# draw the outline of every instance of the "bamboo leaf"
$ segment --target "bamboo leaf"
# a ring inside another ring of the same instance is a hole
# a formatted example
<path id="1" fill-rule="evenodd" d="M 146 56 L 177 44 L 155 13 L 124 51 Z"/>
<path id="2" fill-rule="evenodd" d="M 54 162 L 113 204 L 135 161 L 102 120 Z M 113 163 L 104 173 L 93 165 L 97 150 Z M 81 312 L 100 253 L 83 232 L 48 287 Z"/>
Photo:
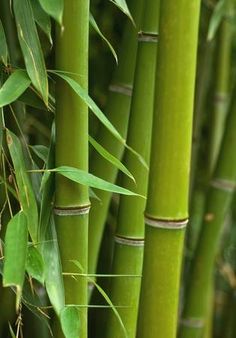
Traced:
<path id="1" fill-rule="evenodd" d="M 61 78 L 68 83 L 68 84 L 75 92 L 88 106 L 93 112 L 104 126 L 121 142 L 125 145 L 125 141 L 116 129 L 107 118 L 96 104 L 87 93 L 80 85 L 79 83 L 67 75 L 63 72 L 57 71 L 50 71 L 55 74 Z"/>
<path id="2" fill-rule="evenodd" d="M 80 317 L 78 308 L 75 306 L 65 306 L 60 315 L 60 319 L 63 332 L 66 338 L 76 338 L 80 337 Z"/>
<path id="3" fill-rule="evenodd" d="M 135 179 L 128 169 L 123 165 L 121 161 L 120 161 L 110 153 L 103 147 L 94 139 L 90 136 L 89 137 L 89 141 L 91 144 L 100 155 L 116 167 L 129 177 L 135 182 Z"/>
<path id="4" fill-rule="evenodd" d="M 34 146 L 30 146 L 30 147 L 37 156 L 45 163 L 47 162 L 48 154 L 49 156 L 49 151 L 48 147 L 41 145 L 32 145 Z"/>
<path id="5" fill-rule="evenodd" d="M 5 82 L 1 88 L 0 91 L 0 107 L 6 106 L 6 105 L 10 104 L 19 98 L 30 85 L 31 82 L 26 72 L 21 70 L 15 70 L 9 77 Z"/>
<path id="6" fill-rule="evenodd" d="M 27 258 L 26 263 L 26 269 L 29 275 L 33 278 L 40 282 L 42 284 L 44 284 L 44 263 L 42 257 L 40 253 L 36 248 L 31 245 L 28 248 Z"/>
<path id="7" fill-rule="evenodd" d="M 118 58 L 116 53 L 113 47 L 109 41 L 103 34 L 99 28 L 92 14 L 90 12 L 90 18 L 89 16 L 90 23 L 91 25 L 94 29 L 104 41 L 105 41 L 114 57 L 117 64 L 118 64 Z"/>
<path id="8" fill-rule="evenodd" d="M 23 210 L 26 215 L 28 222 L 28 227 L 30 235 L 34 243 L 36 243 L 38 238 L 38 212 L 35 197 L 30 180 L 26 171 L 23 153 L 21 144 L 17 136 L 8 130 L 6 130 L 6 134 L 8 146 L 13 163 L 15 172 L 16 179 L 18 187 L 18 193 L 21 206 Z"/>
<path id="9" fill-rule="evenodd" d="M 51 44 L 53 43 L 51 35 L 51 22 L 50 17 L 42 8 L 39 2 L 39 0 L 31 0 L 31 4 L 34 16 L 34 18 L 36 22 L 41 29 L 46 35 L 48 38 L 48 39 Z"/>
<path id="10" fill-rule="evenodd" d="M 75 182 L 92 187 L 98 189 L 126 195 L 141 196 L 129 190 L 108 182 L 91 174 L 79 169 L 73 167 L 65 166 L 60 166 L 60 167 L 53 169 L 49 170 L 52 172 L 55 172 L 60 174 L 69 179 Z"/>
<path id="11" fill-rule="evenodd" d="M 0 21 L 0 59 L 6 67 L 8 63 L 8 49 L 5 34 L 3 26 L 1 20 Z"/>
<path id="12" fill-rule="evenodd" d="M 32 82 L 35 87 L 39 92 L 42 96 L 45 103 L 47 106 L 48 100 L 48 83 L 46 70 L 43 53 L 41 48 L 39 39 L 34 19 L 33 14 L 32 8 L 29 0 L 14 0 L 13 5 L 16 23 L 18 36 L 19 41 L 23 55 L 27 71 Z"/>
<path id="13" fill-rule="evenodd" d="M 126 2 L 125 0 L 109 0 L 113 3 L 125 14 L 130 18 L 133 23 L 134 23 L 134 21 L 132 17 Z"/>
<path id="14" fill-rule="evenodd" d="M 3 284 L 5 287 L 12 286 L 16 286 L 16 306 L 18 310 L 20 302 L 21 297 L 25 274 L 25 270 L 27 253 L 27 241 L 28 237 L 27 224 L 27 219 L 24 213 L 21 211 L 14 216 L 7 225 L 7 229 L 5 239 L 5 258 L 3 272 Z"/>
<path id="15" fill-rule="evenodd" d="M 16 338 L 15 334 L 10 324 L 11 323 L 8 323 L 9 327 L 10 335 L 11 333 L 11 338 Z"/>
<path id="16" fill-rule="evenodd" d="M 52 17 L 61 25 L 62 23 L 63 11 L 64 5 L 64 1 L 62 0 L 39 0 L 40 3 L 44 11 Z"/>
<path id="17" fill-rule="evenodd" d="M 219 0 L 216 5 L 213 12 L 212 16 L 210 20 L 208 32 L 207 39 L 209 41 L 211 41 L 214 37 L 219 27 L 226 10 L 226 1 L 224 0 Z"/>

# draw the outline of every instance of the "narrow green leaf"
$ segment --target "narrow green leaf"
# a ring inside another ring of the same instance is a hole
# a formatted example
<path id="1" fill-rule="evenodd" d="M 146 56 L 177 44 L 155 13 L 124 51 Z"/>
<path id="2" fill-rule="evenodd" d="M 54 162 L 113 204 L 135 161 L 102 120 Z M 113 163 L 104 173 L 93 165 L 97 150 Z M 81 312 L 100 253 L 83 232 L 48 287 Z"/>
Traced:
<path id="1" fill-rule="evenodd" d="M 60 318 L 62 329 L 63 332 L 66 338 L 79 338 L 80 336 L 80 326 L 81 328 L 80 321 L 80 316 L 78 308 L 75 306 L 65 306 L 63 310 L 61 311 Z"/>
<path id="2" fill-rule="evenodd" d="M 34 19 L 33 14 L 32 8 L 29 0 L 13 0 L 13 5 L 16 23 L 17 29 L 18 37 L 23 55 L 27 71 L 32 82 L 35 87 L 39 92 L 42 96 L 45 103 L 47 106 L 48 100 L 48 83 L 46 70 L 43 53 L 41 47 Z"/>
<path id="3" fill-rule="evenodd" d="M 6 134 L 7 142 L 10 153 L 14 167 L 16 179 L 18 187 L 18 194 L 21 206 L 23 210 L 26 215 L 28 222 L 28 227 L 30 235 L 34 243 L 37 243 L 38 237 L 38 212 L 35 197 L 30 180 L 28 174 L 26 170 L 22 148 L 21 144 L 17 136 L 8 130 L 6 130 Z"/>
<path id="4" fill-rule="evenodd" d="M 125 145 L 125 141 L 116 129 L 107 118 L 96 104 L 87 93 L 80 85 L 79 83 L 67 75 L 63 72 L 57 71 L 50 71 L 55 74 L 61 78 L 68 83 L 68 84 L 75 92 L 88 106 L 93 112 L 104 126 L 121 142 Z"/>
<path id="5" fill-rule="evenodd" d="M 9 329 L 11 336 L 11 338 L 16 338 L 15 334 L 9 322 Z"/>
<path id="6" fill-rule="evenodd" d="M 15 70 L 9 77 L 5 82 L 1 88 L 0 91 L 0 107 L 3 107 L 9 104 L 10 104 L 19 98 L 30 85 L 31 82 L 26 72 L 21 70 Z"/>
<path id="7" fill-rule="evenodd" d="M 27 221 L 25 214 L 21 211 L 14 216 L 7 225 L 7 229 L 5 239 L 5 247 L 4 254 L 5 256 L 3 272 L 3 285 L 6 287 L 11 286 L 15 286 L 17 291 L 16 298 L 16 306 L 18 310 L 20 301 L 24 282 L 27 252 L 27 242 L 28 238 Z"/>
<path id="8" fill-rule="evenodd" d="M 31 0 L 31 4 L 34 16 L 34 18 L 36 22 L 41 29 L 46 35 L 48 38 L 48 39 L 51 44 L 53 43 L 51 35 L 51 22 L 50 17 L 42 8 L 39 2 L 39 0 Z"/>
<path id="9" fill-rule="evenodd" d="M 90 23 L 91 25 L 94 29 L 104 41 L 105 41 L 114 57 L 117 64 L 118 64 L 118 58 L 116 53 L 113 47 L 109 41 L 103 34 L 99 28 L 92 14 L 90 12 L 90 18 L 89 16 Z"/>
<path id="10" fill-rule="evenodd" d="M 52 172 L 56 172 L 73 181 L 79 183 L 83 185 L 85 185 L 98 189 L 126 195 L 141 196 L 129 190 L 108 182 L 91 174 L 79 169 L 67 166 L 60 166 L 60 167 L 50 170 Z"/>
<path id="11" fill-rule="evenodd" d="M 6 67 L 8 63 L 8 49 L 5 34 L 3 26 L 1 20 L 0 21 L 0 59 Z"/>
<path id="12" fill-rule="evenodd" d="M 226 9 L 226 1 L 224 0 L 219 0 L 215 6 L 214 10 L 211 17 L 208 30 L 207 40 L 210 41 L 213 39 L 219 27 L 225 13 Z"/>
<path id="13" fill-rule="evenodd" d="M 110 153 L 103 147 L 94 139 L 90 136 L 89 137 L 89 141 L 91 144 L 100 155 L 116 167 L 129 177 L 135 182 L 135 179 L 128 169 L 115 157 Z"/>
<path id="14" fill-rule="evenodd" d="M 62 0 L 39 0 L 40 3 L 44 11 L 52 17 L 61 25 L 62 23 L 63 12 L 64 6 L 64 1 Z"/>
<path id="15" fill-rule="evenodd" d="M 30 146 L 30 147 L 37 156 L 45 163 L 47 162 L 47 158 L 48 158 L 49 151 L 48 147 L 41 145 L 32 145 L 34 146 Z"/>
<path id="16" fill-rule="evenodd" d="M 30 245 L 29 244 L 28 250 L 26 264 L 26 269 L 27 271 L 30 276 L 38 281 L 42 284 L 44 284 L 44 264 L 43 259 L 40 253 L 34 246 Z"/>
<path id="17" fill-rule="evenodd" d="M 125 14 L 130 18 L 133 23 L 134 23 L 134 21 L 132 17 L 126 2 L 125 0 L 109 0 L 113 3 Z"/>

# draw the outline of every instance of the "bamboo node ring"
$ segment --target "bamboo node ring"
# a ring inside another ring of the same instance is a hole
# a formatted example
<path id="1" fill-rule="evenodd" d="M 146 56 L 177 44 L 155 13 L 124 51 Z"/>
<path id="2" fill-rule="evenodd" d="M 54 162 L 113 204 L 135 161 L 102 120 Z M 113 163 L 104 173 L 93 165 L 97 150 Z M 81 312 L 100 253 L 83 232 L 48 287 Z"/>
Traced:
<path id="1" fill-rule="evenodd" d="M 119 244 L 128 246 L 143 247 L 144 245 L 144 239 L 142 238 L 138 239 L 140 238 L 134 238 L 124 237 L 117 235 L 115 235 L 114 238 L 115 242 Z"/>
<path id="2" fill-rule="evenodd" d="M 125 84 L 114 83 L 109 86 L 109 90 L 112 92 L 119 93 L 119 94 L 123 94 L 123 95 L 131 97 L 132 95 L 133 87 L 131 85 Z"/>
<path id="3" fill-rule="evenodd" d="M 200 329 L 204 327 L 204 320 L 201 318 L 188 318 L 184 319 L 181 319 L 180 324 L 181 322 L 181 325 L 192 328 Z"/>
<path id="4" fill-rule="evenodd" d="M 58 216 L 79 216 L 88 214 L 90 210 L 91 205 L 83 205 L 85 206 L 75 207 L 64 207 L 62 208 L 58 207 L 54 207 L 54 214 Z"/>
<path id="5" fill-rule="evenodd" d="M 177 230 L 186 228 L 187 225 L 189 220 L 188 218 L 183 220 L 167 220 L 150 218 L 150 217 L 146 215 L 145 217 L 145 221 L 146 225 L 157 228 Z"/>
<path id="6" fill-rule="evenodd" d="M 156 43 L 158 42 L 159 34 L 157 33 L 151 32 L 147 32 L 141 31 L 139 32 L 138 33 L 138 41 L 141 42 L 149 42 Z"/>
<path id="7" fill-rule="evenodd" d="M 236 189 L 236 185 L 234 181 L 232 181 L 224 179 L 213 179 L 210 184 L 213 187 L 217 189 L 225 191 L 232 192 Z"/>

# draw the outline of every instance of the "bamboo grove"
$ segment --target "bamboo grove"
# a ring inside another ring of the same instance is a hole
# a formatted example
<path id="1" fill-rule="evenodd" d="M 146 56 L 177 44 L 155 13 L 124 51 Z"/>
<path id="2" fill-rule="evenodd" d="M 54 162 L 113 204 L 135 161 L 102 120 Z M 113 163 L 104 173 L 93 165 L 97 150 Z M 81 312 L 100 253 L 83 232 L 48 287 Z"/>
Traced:
<path id="1" fill-rule="evenodd" d="M 236 338 L 236 283 L 236 80 L 236 0 L 0 0 L 0 338 Z"/>

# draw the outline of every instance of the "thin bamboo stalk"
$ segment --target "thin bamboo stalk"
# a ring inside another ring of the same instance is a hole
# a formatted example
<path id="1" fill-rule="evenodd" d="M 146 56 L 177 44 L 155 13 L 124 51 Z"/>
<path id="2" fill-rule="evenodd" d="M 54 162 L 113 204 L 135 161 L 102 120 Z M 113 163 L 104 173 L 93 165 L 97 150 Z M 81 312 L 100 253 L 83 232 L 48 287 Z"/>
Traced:
<path id="1" fill-rule="evenodd" d="M 226 117 L 228 110 L 229 96 L 231 88 L 230 87 L 231 61 L 232 48 L 233 34 L 233 29 L 232 22 L 230 22 L 229 18 L 232 17 L 232 13 L 234 8 L 234 0 L 227 0 L 226 3 L 227 8 L 226 12 L 226 16 L 223 20 L 221 25 L 219 34 L 218 38 L 216 70 L 216 84 L 213 104 L 214 104 L 213 110 L 211 118 L 211 133 L 210 138 L 209 161 L 209 175 L 211 175 L 214 170 L 218 155 L 224 131 Z"/>
<path id="2" fill-rule="evenodd" d="M 86 274 L 87 267 L 88 214 L 89 208 L 88 187 L 76 184 L 58 175 L 56 178 L 56 193 L 55 208 L 54 208 L 63 272 L 78 272 L 78 269 L 72 260 L 77 260 L 82 266 Z M 76 167 L 84 170 L 88 170 L 88 106 L 63 82 L 58 80 L 56 91 L 56 166 L 65 165 Z M 89 20 L 89 0 L 71 0 L 65 2 L 64 6 L 63 27 L 62 31 L 58 30 L 56 40 L 56 68 L 62 70 L 78 74 L 75 78 L 85 90 L 88 88 L 88 42 Z M 66 304 L 87 304 L 87 283 L 86 278 L 81 277 L 76 280 L 69 276 L 64 277 Z M 81 323 L 81 338 L 87 337 L 87 310 L 85 307 L 80 309 Z"/>
<path id="3" fill-rule="evenodd" d="M 116 278 L 112 278 L 111 285 L 110 296 L 114 304 L 124 306 L 118 310 L 122 319 L 129 338 L 134 338 L 136 335 L 136 327 L 141 279 L 144 241 L 144 220 L 143 215 L 145 207 L 145 200 L 139 198 L 129 198 L 126 196 L 122 196 L 120 202 L 113 260 L 112 273 L 116 275 L 135 275 L 141 277 Z M 141 31 L 138 36 L 138 48 L 135 72 L 134 87 L 132 99 L 127 142 L 134 149 L 149 163 L 150 154 L 151 136 L 150 132 L 152 124 L 156 61 L 158 34 L 159 6 L 159 1 L 148 0 L 145 5 L 141 27 Z M 124 160 L 125 164 L 133 174 L 136 180 L 136 192 L 145 196 L 147 192 L 148 175 L 148 171 L 131 152 L 126 150 Z M 107 324 L 106 337 L 112 337 L 117 338 L 122 336 L 122 329 L 114 314 L 110 310 L 107 320 Z M 124 174 L 122 177 L 122 186 L 128 187 L 134 190 L 134 184 Z"/>
<path id="4" fill-rule="evenodd" d="M 147 205 L 145 214 L 146 224 L 143 273 L 137 338 L 176 338 L 179 285 L 185 228 L 188 216 L 188 198 L 191 140 L 196 62 L 200 1 L 188 1 L 182 0 L 176 1 L 166 0 L 160 3 L 160 42 L 158 52 L 156 79 L 156 96 L 154 114 L 150 171 Z"/>
<path id="5" fill-rule="evenodd" d="M 137 42 L 136 36 L 139 28 L 142 9 L 143 0 L 132 0 L 130 3 L 130 9 L 136 24 L 136 29 L 131 22 L 127 22 L 120 51 L 119 60 L 119 65 L 114 74 L 112 82 L 109 89 L 110 90 L 106 109 L 108 118 L 119 131 L 122 136 L 126 138 L 131 100 L 134 71 L 136 58 Z M 112 194 L 104 191 L 96 191 L 101 202 L 93 200 L 90 216 L 89 224 L 89 273 L 96 273 L 97 260 L 103 233 L 106 217 Z M 111 182 L 115 182 L 117 175 L 117 169 L 109 163 L 103 159 L 100 155 L 93 151 L 90 164 L 90 170 L 93 174 L 98 176 Z M 117 158 L 121 159 L 124 148 L 122 144 L 117 141 L 108 131 L 101 127 L 98 132 L 97 138 L 100 143 Z"/>
<path id="6" fill-rule="evenodd" d="M 189 285 L 186 296 L 186 302 L 183 314 L 183 319 L 181 323 L 180 334 L 180 338 L 196 338 L 201 337 L 205 322 L 208 305 L 209 295 L 211 291 L 211 282 L 214 269 L 214 263 L 222 225 L 231 203 L 236 182 L 236 135 L 235 131 L 236 119 L 236 100 L 230 110 L 226 125 L 226 129 L 221 148 L 218 161 L 213 179 L 210 185 L 207 197 L 207 203 L 205 211 L 205 215 L 193 265 L 189 280 Z"/>

